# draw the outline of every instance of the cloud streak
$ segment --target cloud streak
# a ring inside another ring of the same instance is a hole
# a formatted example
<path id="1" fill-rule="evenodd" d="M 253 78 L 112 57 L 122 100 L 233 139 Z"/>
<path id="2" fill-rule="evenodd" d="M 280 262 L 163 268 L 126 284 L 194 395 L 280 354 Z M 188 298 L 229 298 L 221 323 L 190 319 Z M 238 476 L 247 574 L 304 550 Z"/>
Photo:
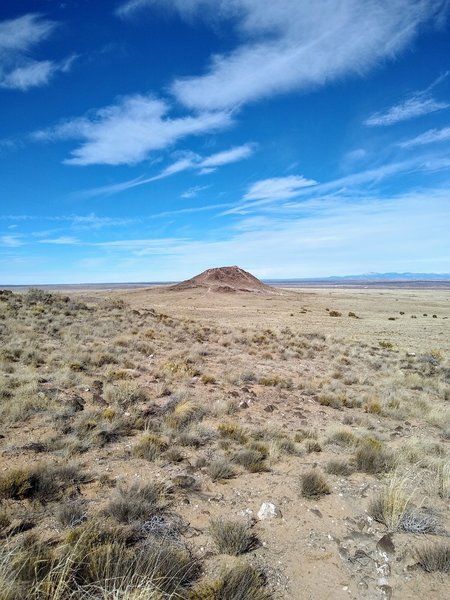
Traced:
<path id="1" fill-rule="evenodd" d="M 424 98 L 419 93 L 401 103 L 393 106 L 383 113 L 375 113 L 364 122 L 369 126 L 387 126 L 428 114 L 450 107 L 449 103 L 434 100 L 433 98 Z"/>
<path id="2" fill-rule="evenodd" d="M 202 157 L 194 153 L 187 153 L 184 157 L 179 159 L 165 168 L 156 175 L 149 177 L 142 176 L 115 184 L 94 188 L 80 193 L 84 197 L 93 197 L 101 195 L 110 195 L 118 193 L 172 176 L 187 170 L 195 170 L 202 174 L 211 172 L 222 166 L 249 158 L 254 152 L 255 144 L 248 143 L 231 149 L 213 154 L 207 157 Z"/>
<path id="3" fill-rule="evenodd" d="M 2 246 L 12 248 L 19 247 L 23 245 L 23 241 L 21 240 L 20 236 L 8 235 L 2 235 L 4 236 L 0 236 L 0 246 Z"/>
<path id="4" fill-rule="evenodd" d="M 243 198 L 245 200 L 275 200 L 288 199 L 297 196 L 299 191 L 306 187 L 314 186 L 318 183 L 314 180 L 308 179 L 302 176 L 287 176 L 285 177 L 271 178 L 258 181 L 250 186 Z"/>
<path id="5" fill-rule="evenodd" d="M 78 239 L 74 237 L 70 236 L 59 236 L 61 237 L 38 240 L 40 241 L 38 243 L 44 244 L 63 245 L 77 245 L 80 243 Z"/>
<path id="6" fill-rule="evenodd" d="M 316 198 L 328 193 L 340 193 L 344 190 L 355 198 L 358 198 L 360 194 L 367 195 L 369 186 L 373 186 L 384 180 L 408 173 L 430 172 L 450 169 L 450 160 L 445 156 L 429 156 L 423 155 L 400 161 L 396 161 L 372 168 L 360 171 L 329 181 L 321 183 L 306 179 L 302 176 L 282 177 L 257 182 L 250 187 L 239 203 L 223 212 L 222 215 L 237 214 L 247 214 L 265 207 L 271 211 L 271 205 L 275 206 L 277 211 L 280 210 L 280 200 L 302 197 Z M 299 180 L 296 186 L 291 180 Z M 365 186 L 361 191 L 360 186 Z"/>
<path id="7" fill-rule="evenodd" d="M 439 129 L 431 129 L 413 138 L 400 143 L 398 145 L 403 148 L 407 148 L 434 143 L 450 141 L 450 127 Z"/>

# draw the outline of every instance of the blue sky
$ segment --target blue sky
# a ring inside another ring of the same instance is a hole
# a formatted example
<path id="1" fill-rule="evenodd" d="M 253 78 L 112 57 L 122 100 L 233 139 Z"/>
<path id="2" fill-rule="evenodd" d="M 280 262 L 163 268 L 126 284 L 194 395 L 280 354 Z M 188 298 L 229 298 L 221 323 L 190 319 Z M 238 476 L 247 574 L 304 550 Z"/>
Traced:
<path id="1" fill-rule="evenodd" d="M 65 0 L 7 0 L 0 4 L 0 284 L 19 284 L 180 280 L 210 267 L 236 264 L 263 278 L 312 277 L 379 272 L 450 272 L 450 2 L 446 0 L 254 0 Z"/>

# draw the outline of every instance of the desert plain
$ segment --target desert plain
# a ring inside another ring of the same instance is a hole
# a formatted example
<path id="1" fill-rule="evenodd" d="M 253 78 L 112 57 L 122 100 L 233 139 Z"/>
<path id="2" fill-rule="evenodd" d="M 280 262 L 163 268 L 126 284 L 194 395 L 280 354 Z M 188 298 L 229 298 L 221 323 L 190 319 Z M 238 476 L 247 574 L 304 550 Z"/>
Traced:
<path id="1" fill-rule="evenodd" d="M 232 281 L 223 286 L 154 287 L 131 289 L 81 289 L 67 293 L 35 289 L 0 292 L 0 536 L 0 600 L 124 599 L 300 600 L 384 598 L 437 600 L 448 596 L 450 563 L 450 463 L 450 289 L 279 288 L 244 290 Z"/>

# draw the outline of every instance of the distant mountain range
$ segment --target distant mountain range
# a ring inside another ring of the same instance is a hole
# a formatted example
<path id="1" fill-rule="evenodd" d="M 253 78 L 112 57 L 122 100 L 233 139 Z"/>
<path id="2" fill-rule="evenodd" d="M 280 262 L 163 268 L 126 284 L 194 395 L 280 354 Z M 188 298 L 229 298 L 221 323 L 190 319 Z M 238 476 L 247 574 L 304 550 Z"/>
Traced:
<path id="1" fill-rule="evenodd" d="M 279 287 L 301 287 L 305 286 L 314 287 L 328 286 L 343 287 L 412 287 L 417 288 L 424 287 L 450 289 L 450 273 L 445 274 L 427 273 L 402 273 L 390 272 L 388 273 L 372 273 L 344 276 L 334 276 L 310 278 L 262 279 L 262 283 Z M 179 282 L 173 281 L 147 281 L 149 282 L 103 283 L 52 284 L 16 285 L 6 285 L 0 284 L 0 288 L 10 289 L 19 291 L 28 289 L 32 287 L 55 290 L 88 289 L 118 289 L 139 288 L 149 286 L 168 286 Z"/>
<path id="2" fill-rule="evenodd" d="M 388 273 L 371 273 L 355 275 L 341 276 L 334 276 L 311 278 L 268 279 L 264 279 L 265 283 L 291 282 L 316 282 L 320 281 L 325 282 L 348 282 L 352 281 L 359 282 L 375 282 L 394 281 L 398 282 L 403 281 L 450 281 L 450 273 L 446 274 L 424 273 L 416 273 L 406 272 L 404 273 L 390 272 Z"/>

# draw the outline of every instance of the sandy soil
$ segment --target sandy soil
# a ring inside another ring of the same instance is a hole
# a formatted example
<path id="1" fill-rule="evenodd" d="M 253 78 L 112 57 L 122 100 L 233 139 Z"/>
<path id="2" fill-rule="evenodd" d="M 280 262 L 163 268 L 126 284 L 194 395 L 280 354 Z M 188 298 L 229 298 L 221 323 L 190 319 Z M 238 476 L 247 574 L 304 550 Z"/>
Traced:
<path id="1" fill-rule="evenodd" d="M 94 448 L 81 455 L 82 463 L 95 479 L 81 491 L 97 514 L 108 500 L 108 494 L 95 480 L 102 474 L 109 474 L 118 482 L 155 478 L 170 482 L 177 475 L 194 474 L 201 485 L 200 492 L 176 494 L 173 509 L 189 524 L 188 537 L 204 564 L 206 574 L 215 574 L 220 564 L 231 564 L 238 559 L 217 555 L 207 531 L 210 518 L 219 516 L 250 519 L 260 543 L 250 556 L 252 564 L 260 565 L 266 572 L 271 593 L 281 600 L 390 598 L 439 600 L 448 594 L 448 575 L 424 573 L 416 564 L 414 546 L 437 537 L 389 530 L 367 514 L 368 504 L 385 484 L 385 476 L 354 472 L 348 476 L 327 475 L 332 493 L 314 501 L 299 495 L 299 474 L 312 467 L 323 467 L 335 457 L 350 461 L 354 450 L 325 442 L 333 427 L 346 422 L 358 435 L 363 429 L 396 451 L 410 438 L 440 445 L 447 453 L 449 441 L 441 428 L 414 413 L 406 419 L 391 412 L 368 414 L 363 407 L 335 409 L 319 402 L 320 388 L 312 391 L 310 382 L 330 381 L 339 357 L 351 374 L 336 375 L 337 383 L 353 397 L 369 398 L 373 392 L 382 402 L 389 394 L 390 373 L 373 371 L 363 378 L 364 361 L 377 360 L 398 365 L 408 353 L 412 361 L 436 348 L 442 355 L 442 364 L 447 366 L 450 353 L 450 290 L 283 289 L 278 296 L 265 296 L 247 293 L 223 294 L 193 289 L 177 291 L 160 288 L 108 291 L 79 290 L 72 296 L 96 305 L 106 298 L 121 299 L 142 318 L 148 309 L 178 322 L 183 334 L 168 334 L 160 348 L 156 338 L 154 355 L 147 357 L 138 381 L 152 390 L 162 383 L 154 373 L 175 353 L 208 346 L 212 353 L 204 358 L 201 371 L 215 375 L 210 384 L 201 383 L 196 375 L 167 382 L 174 393 L 177 386 L 190 393 L 196 402 L 208 407 L 219 399 L 234 400 L 241 406 L 232 419 L 250 431 L 267 428 L 283 432 L 290 438 L 304 429 L 315 430 L 323 450 L 319 453 L 300 452 L 271 461 L 269 472 L 251 473 L 241 470 L 237 478 L 213 483 L 204 469 L 194 468 L 197 451 L 184 448 L 185 460 L 177 464 L 153 463 L 131 456 L 135 437 L 126 437 L 101 449 Z M 17 423 L 3 428 L 1 470 L 6 471 L 13 460 L 17 466 L 33 459 L 34 454 L 20 449 L 31 440 L 53 436 L 51 421 L 36 415 L 25 424 Z M 448 499 L 427 495 L 425 473 L 418 502 L 437 511 L 443 530 L 450 531 Z M 312 355 L 293 356 L 287 331 L 294 337 L 312 333 L 321 338 Z M 240 335 L 254 336 L 270 329 L 278 341 L 262 351 L 237 342 Z M 256 517 L 262 502 L 273 502 L 281 512 L 280 518 L 259 521 Z M 260 384 L 259 374 L 275 374 L 283 381 L 293 380 L 289 386 Z M 407 387 L 412 399 L 435 401 L 436 393 Z M 252 369 L 258 376 L 250 382 L 234 381 L 229 374 Z M 222 417 L 207 415 L 201 424 L 214 429 Z M 76 388 L 89 407 L 92 401 L 89 387 Z M 215 447 L 201 451 L 208 460 L 224 452 Z M 163 407 L 168 399 L 155 393 L 152 403 Z M 194 332 L 214 329 L 205 342 Z M 392 378 L 392 388 L 404 394 L 405 388 Z M 450 381 L 444 379 L 439 394 L 444 395 Z M 379 343 L 392 345 L 393 358 Z"/>

